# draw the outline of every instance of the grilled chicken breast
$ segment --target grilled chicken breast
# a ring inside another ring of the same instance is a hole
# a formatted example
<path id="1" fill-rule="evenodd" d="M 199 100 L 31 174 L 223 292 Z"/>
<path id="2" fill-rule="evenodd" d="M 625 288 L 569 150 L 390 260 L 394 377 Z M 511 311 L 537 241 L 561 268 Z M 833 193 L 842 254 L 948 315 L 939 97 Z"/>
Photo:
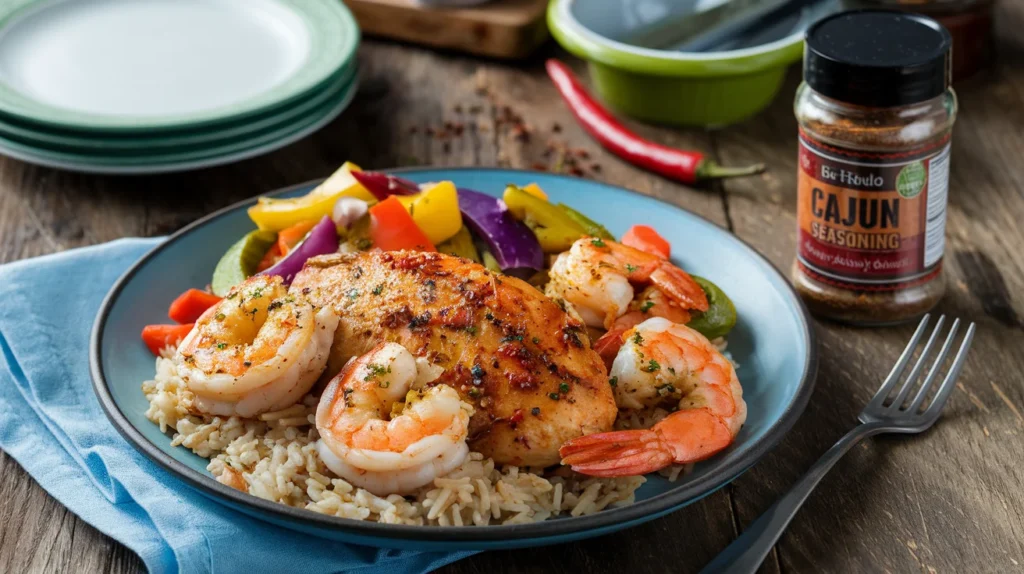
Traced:
<path id="1" fill-rule="evenodd" d="M 538 290 L 521 280 L 490 272 L 481 265 L 443 254 L 415 252 L 372 252 L 328 255 L 311 259 L 296 277 L 290 289 L 300 292 L 316 306 L 330 306 L 341 316 L 325 377 L 333 376 L 352 357 L 362 355 L 380 342 L 393 341 L 445 370 L 433 384 L 449 384 L 477 409 L 469 425 L 469 446 L 500 463 L 543 468 L 559 462 L 558 447 L 578 436 L 611 430 L 617 412 L 605 365 L 591 346 L 584 326 Z"/>

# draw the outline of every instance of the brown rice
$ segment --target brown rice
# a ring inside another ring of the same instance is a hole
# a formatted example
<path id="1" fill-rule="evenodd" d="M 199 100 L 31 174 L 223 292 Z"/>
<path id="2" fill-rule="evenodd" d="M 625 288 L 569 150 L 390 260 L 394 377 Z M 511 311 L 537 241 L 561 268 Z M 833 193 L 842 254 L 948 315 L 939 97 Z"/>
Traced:
<path id="1" fill-rule="evenodd" d="M 172 446 L 182 446 L 211 461 L 207 468 L 218 481 L 261 498 L 334 516 L 396 524 L 454 526 L 538 522 L 557 515 L 579 516 L 634 502 L 635 492 L 645 481 L 644 477 L 602 478 L 587 477 L 562 470 L 546 477 L 512 466 L 500 467 L 479 453 L 471 453 L 462 466 L 409 496 L 378 497 L 333 475 L 320 461 L 315 444 L 319 437 L 313 421 L 317 398 L 309 395 L 297 405 L 253 419 L 197 415 L 192 407 L 193 396 L 178 375 L 169 348 L 156 361 L 156 376 L 141 386 L 150 405 L 145 416 L 172 436 Z M 683 467 L 671 467 L 664 472 L 674 480 Z"/>

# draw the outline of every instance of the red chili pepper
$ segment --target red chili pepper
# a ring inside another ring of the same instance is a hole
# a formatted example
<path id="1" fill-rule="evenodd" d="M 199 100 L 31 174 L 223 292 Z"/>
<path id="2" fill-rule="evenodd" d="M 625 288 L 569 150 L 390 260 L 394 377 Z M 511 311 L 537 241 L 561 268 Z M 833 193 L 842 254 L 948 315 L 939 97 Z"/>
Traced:
<path id="1" fill-rule="evenodd" d="M 591 96 L 565 64 L 555 59 L 549 59 L 546 63 L 547 72 L 576 118 L 589 133 L 604 147 L 621 158 L 639 167 L 687 184 L 692 184 L 705 179 L 751 175 L 763 171 L 763 164 L 740 168 L 728 168 L 720 166 L 705 157 L 701 152 L 679 150 L 646 140 L 624 126 Z"/>

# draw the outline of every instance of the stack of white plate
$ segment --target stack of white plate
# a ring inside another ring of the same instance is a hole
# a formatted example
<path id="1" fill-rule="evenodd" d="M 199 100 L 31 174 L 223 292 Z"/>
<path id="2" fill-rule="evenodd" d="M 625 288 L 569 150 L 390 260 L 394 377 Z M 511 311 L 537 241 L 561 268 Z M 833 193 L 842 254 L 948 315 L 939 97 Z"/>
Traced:
<path id="1" fill-rule="evenodd" d="M 327 124 L 348 105 L 357 88 L 356 50 L 360 32 L 351 14 L 339 0 L 16 0 L 0 4 L 0 153 L 33 163 L 79 171 L 105 173 L 156 173 L 211 166 L 261 154 L 293 142 Z"/>

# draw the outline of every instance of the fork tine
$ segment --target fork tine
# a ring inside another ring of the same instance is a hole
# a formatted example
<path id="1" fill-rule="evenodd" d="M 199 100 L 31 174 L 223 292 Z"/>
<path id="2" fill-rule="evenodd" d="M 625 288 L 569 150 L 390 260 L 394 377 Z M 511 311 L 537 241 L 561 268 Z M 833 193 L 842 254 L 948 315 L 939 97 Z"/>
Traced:
<path id="1" fill-rule="evenodd" d="M 972 321 L 968 328 L 952 365 L 930 406 L 924 411 L 923 416 L 927 418 L 937 418 L 941 412 L 953 389 L 956 381 L 966 362 L 966 357 L 972 342 L 975 331 L 975 325 Z"/>
<path id="2" fill-rule="evenodd" d="M 912 357 L 914 351 L 930 320 L 930 314 L 925 314 L 912 337 L 901 354 L 898 360 L 881 386 L 869 403 L 868 406 L 880 407 L 899 379 L 909 361 Z"/>
<path id="3" fill-rule="evenodd" d="M 937 377 L 939 370 L 943 365 L 948 355 L 959 327 L 960 319 L 955 319 L 950 331 L 944 343 L 932 365 L 923 384 L 907 409 L 911 414 L 916 413 L 918 409 L 923 402 L 927 393 Z"/>
<path id="4" fill-rule="evenodd" d="M 934 328 L 910 373 L 904 381 L 903 385 L 894 399 L 888 408 L 899 410 L 902 405 L 911 391 L 915 386 L 920 375 L 937 340 L 945 321 L 945 316 L 941 315 L 937 321 Z"/>

